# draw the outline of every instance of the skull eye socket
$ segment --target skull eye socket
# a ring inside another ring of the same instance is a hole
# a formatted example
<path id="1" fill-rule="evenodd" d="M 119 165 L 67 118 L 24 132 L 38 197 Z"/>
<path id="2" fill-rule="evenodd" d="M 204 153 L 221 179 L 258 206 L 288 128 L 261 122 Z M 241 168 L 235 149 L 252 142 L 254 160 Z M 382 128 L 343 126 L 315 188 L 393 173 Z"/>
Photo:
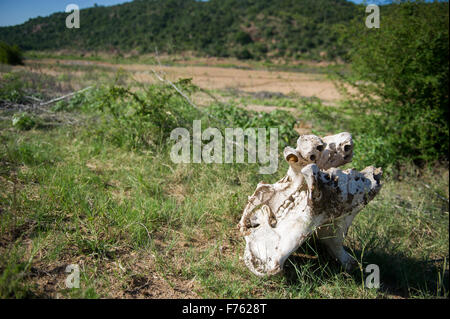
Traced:
<path id="1" fill-rule="evenodd" d="M 315 148 L 320 152 L 322 152 L 324 148 L 323 145 L 319 145 Z"/>
<path id="2" fill-rule="evenodd" d="M 311 161 L 313 161 L 317 158 L 316 157 L 315 155 L 311 155 L 310 158 Z"/>
<path id="3" fill-rule="evenodd" d="M 296 156 L 293 154 L 289 154 L 286 159 L 289 162 L 294 163 L 298 162 L 298 160 L 297 156 Z"/>
<path id="4" fill-rule="evenodd" d="M 351 149 L 351 146 L 349 145 L 345 145 L 344 147 L 344 151 L 347 152 Z"/>

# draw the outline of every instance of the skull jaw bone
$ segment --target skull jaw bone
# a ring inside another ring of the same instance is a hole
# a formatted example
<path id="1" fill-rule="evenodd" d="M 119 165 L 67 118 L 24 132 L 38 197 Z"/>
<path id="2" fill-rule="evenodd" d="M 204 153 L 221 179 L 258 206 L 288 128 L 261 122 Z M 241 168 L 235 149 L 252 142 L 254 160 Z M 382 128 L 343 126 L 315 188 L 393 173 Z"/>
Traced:
<path id="1" fill-rule="evenodd" d="M 284 263 L 288 257 L 316 230 L 318 238 L 327 248 L 328 252 L 342 264 L 345 270 L 351 269 L 354 264 L 354 260 L 344 249 L 342 244 L 348 229 L 357 213 L 378 193 L 381 187 L 380 180 L 382 170 L 369 167 L 360 172 L 353 170 L 342 171 L 334 168 L 321 172 L 316 164 L 310 164 L 301 169 L 301 184 L 296 192 L 297 196 L 290 195 L 286 203 L 280 204 L 278 200 L 272 201 L 268 200 L 250 217 L 250 227 L 244 227 L 246 244 L 244 260 L 248 268 L 257 276 L 274 275 L 282 271 Z M 277 188 L 276 184 L 271 187 L 266 187 L 273 198 Z M 292 191 L 289 187 L 277 187 L 282 189 Z"/>

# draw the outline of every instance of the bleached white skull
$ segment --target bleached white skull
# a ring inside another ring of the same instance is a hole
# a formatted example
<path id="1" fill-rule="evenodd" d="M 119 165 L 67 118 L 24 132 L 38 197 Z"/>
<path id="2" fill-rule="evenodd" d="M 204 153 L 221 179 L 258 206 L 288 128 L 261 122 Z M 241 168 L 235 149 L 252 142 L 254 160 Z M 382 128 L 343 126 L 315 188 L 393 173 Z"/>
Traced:
<path id="1" fill-rule="evenodd" d="M 238 226 L 246 241 L 244 260 L 248 268 L 255 274 L 259 276 L 278 274 L 283 269 L 283 265 L 287 258 L 314 232 L 325 245 L 330 254 L 334 257 L 347 269 L 352 267 L 353 259 L 344 249 L 342 244 L 348 229 L 357 213 L 378 193 L 381 187 L 380 181 L 382 172 L 381 168 L 368 167 L 360 172 L 350 169 L 343 171 L 336 168 L 351 161 L 353 154 L 353 143 L 351 134 L 344 132 L 336 135 L 320 138 L 314 135 L 303 135 L 298 138 L 297 148 L 285 147 L 284 156 L 290 166 L 285 177 L 274 184 L 259 183 L 253 195 L 249 198 Z"/>

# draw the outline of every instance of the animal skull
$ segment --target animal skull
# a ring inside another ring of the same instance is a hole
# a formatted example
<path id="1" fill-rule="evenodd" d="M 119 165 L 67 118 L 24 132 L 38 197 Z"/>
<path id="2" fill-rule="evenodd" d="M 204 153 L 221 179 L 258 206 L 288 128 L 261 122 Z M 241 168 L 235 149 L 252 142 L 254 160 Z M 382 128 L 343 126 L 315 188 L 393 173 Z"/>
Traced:
<path id="1" fill-rule="evenodd" d="M 296 148 L 286 147 L 283 154 L 290 167 L 286 176 L 274 184 L 259 183 L 253 195 L 249 198 L 238 226 L 246 242 L 244 260 L 248 268 L 257 276 L 273 275 L 282 271 L 284 262 L 314 231 L 326 247 L 330 254 L 342 264 L 346 270 L 351 269 L 355 260 L 343 249 L 343 241 L 348 229 L 357 213 L 378 193 L 381 187 L 380 181 L 382 173 L 381 168 L 368 167 L 360 172 L 350 169 L 343 171 L 335 168 L 350 162 L 353 155 L 353 142 L 350 133 L 345 132 L 322 138 L 313 135 L 303 135 L 298 138 Z"/>

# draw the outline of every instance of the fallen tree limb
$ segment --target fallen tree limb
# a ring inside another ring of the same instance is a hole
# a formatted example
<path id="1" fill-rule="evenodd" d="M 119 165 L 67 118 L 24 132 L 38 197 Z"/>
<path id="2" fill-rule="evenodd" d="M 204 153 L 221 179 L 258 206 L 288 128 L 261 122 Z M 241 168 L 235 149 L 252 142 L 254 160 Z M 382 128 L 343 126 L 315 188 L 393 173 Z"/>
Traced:
<path id="1" fill-rule="evenodd" d="M 32 96 L 23 96 L 26 98 L 30 100 L 32 100 L 36 102 L 42 102 L 42 100 Z"/>
<path id="2" fill-rule="evenodd" d="M 78 91 L 73 92 L 63 96 L 50 100 L 46 102 L 40 103 L 38 106 L 40 107 L 48 105 L 53 103 L 64 99 L 71 96 L 75 95 L 75 94 L 83 92 L 92 88 L 92 86 L 89 86 L 85 88 Z"/>
<path id="3" fill-rule="evenodd" d="M 188 103 L 195 108 L 201 111 L 199 107 L 194 104 L 189 98 L 189 97 L 182 92 L 174 83 L 169 80 L 162 78 L 156 71 L 152 69 L 152 71 L 157 78 L 161 81 L 167 83 L 173 87 L 183 98 L 185 98 Z"/>
<path id="4" fill-rule="evenodd" d="M 22 110 L 27 110 L 34 107 L 32 106 L 34 105 L 29 105 L 16 103 L 6 100 L 0 100 L 0 106 L 4 106 L 6 108 L 13 108 L 18 109 L 24 111 Z"/>

